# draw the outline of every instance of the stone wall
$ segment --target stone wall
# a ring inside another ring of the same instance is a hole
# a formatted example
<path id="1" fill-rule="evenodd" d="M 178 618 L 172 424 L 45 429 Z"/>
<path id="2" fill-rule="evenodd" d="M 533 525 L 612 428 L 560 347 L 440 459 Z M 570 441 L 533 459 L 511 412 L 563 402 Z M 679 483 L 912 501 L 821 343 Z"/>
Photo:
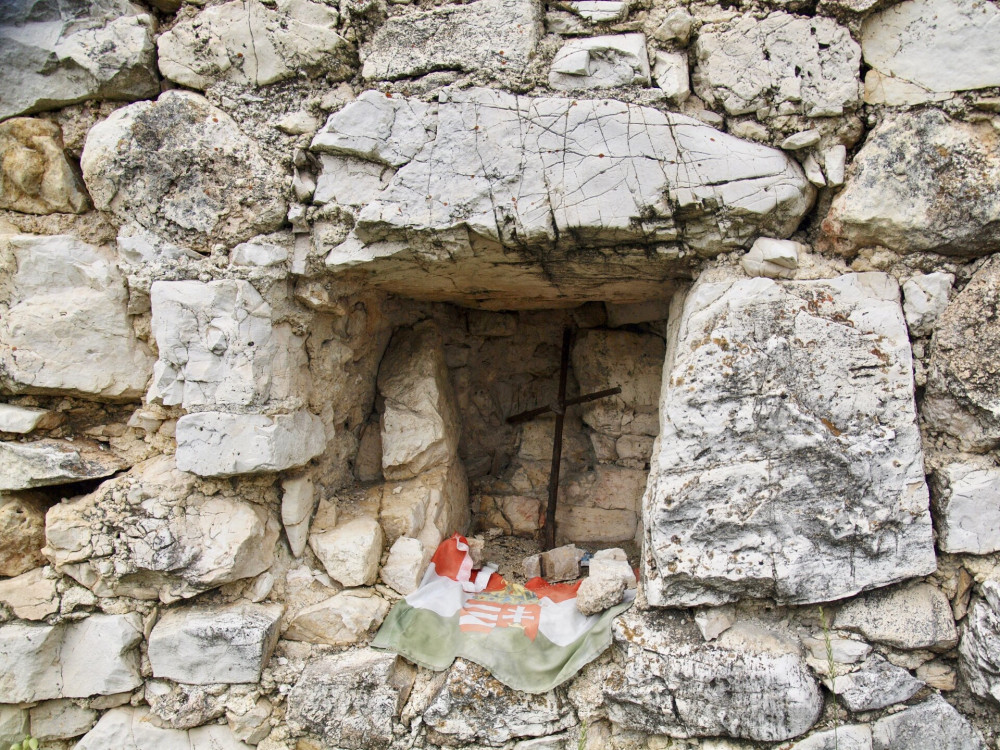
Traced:
<path id="1" fill-rule="evenodd" d="M 47 748 L 249 748 L 293 750 L 439 747 L 939 750 L 1000 747 L 1000 13 L 996 0 L 742 0 L 717 4 L 700 0 L 94 0 L 13 0 L 0 6 L 0 748 L 30 732 Z M 559 525 L 565 538 L 605 545 L 637 541 L 642 572 L 637 605 L 615 621 L 613 645 L 571 681 L 539 696 L 512 691 L 468 661 L 437 674 L 367 646 L 392 603 L 415 588 L 435 546 L 451 532 L 487 528 L 533 536 L 548 476 L 549 422 L 509 427 L 506 417 L 554 399 L 563 326 L 573 326 L 572 393 L 622 386 L 622 394 L 570 413 Z"/>

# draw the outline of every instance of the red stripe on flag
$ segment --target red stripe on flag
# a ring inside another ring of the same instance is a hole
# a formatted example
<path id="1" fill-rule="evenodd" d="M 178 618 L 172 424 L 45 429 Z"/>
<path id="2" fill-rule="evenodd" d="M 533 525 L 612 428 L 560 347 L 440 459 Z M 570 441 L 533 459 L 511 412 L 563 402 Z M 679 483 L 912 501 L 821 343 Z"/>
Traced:
<path id="1" fill-rule="evenodd" d="M 457 533 L 440 544 L 431 560 L 434 564 L 437 575 L 459 581 L 459 571 L 467 553 L 458 549 L 459 542 L 467 548 L 467 540 Z"/>
<path id="2" fill-rule="evenodd" d="M 539 577 L 531 578 L 524 587 L 540 598 L 546 597 L 557 603 L 565 601 L 576 597 L 582 580 L 572 583 L 557 583 L 553 584 L 549 583 L 543 578 Z"/>

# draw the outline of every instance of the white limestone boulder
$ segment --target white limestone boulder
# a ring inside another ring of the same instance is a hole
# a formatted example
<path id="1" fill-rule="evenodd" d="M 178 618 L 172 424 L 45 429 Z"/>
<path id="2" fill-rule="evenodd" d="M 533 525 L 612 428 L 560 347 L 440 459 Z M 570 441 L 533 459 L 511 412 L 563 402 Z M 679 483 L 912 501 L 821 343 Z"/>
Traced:
<path id="1" fill-rule="evenodd" d="M 875 655 L 855 670 L 845 675 L 837 676 L 834 681 L 834 692 L 847 708 L 853 712 L 871 711 L 887 707 L 907 700 L 923 687 L 924 683 L 912 676 L 908 670 L 892 664 L 880 656 Z"/>
<path id="2" fill-rule="evenodd" d="M 148 347 L 136 337 L 128 312 L 128 291 L 111 249 L 90 245 L 68 235 L 49 236 L 15 235 L 0 238 L 0 272 L 0 382 L 13 392 L 63 393 L 102 400 L 134 400 L 143 392 L 153 365 Z"/>
<path id="3" fill-rule="evenodd" d="M 319 499 L 312 481 L 305 475 L 282 480 L 281 520 L 293 555 L 298 558 L 303 554 L 308 538 L 310 523 Z"/>
<path id="4" fill-rule="evenodd" d="M 904 302 L 903 307 L 909 329 L 912 336 L 930 336 L 937 319 L 947 306 L 955 279 L 953 274 L 944 272 L 936 272 L 928 274 L 919 274 L 907 280 L 903 285 Z"/>
<path id="5" fill-rule="evenodd" d="M 549 75 L 549 84 L 552 88 L 565 90 L 601 88 L 635 85 L 647 87 L 651 86 L 649 61 L 644 34 L 627 34 L 589 37 L 567 41 L 553 59 Z"/>
<path id="6" fill-rule="evenodd" d="M 230 605 L 203 605 L 185 606 L 163 612 L 149 634 L 148 653 L 154 677 L 195 685 L 246 683 L 257 683 L 277 643 L 283 606 L 278 604 L 239 604 Z"/>
<path id="7" fill-rule="evenodd" d="M 282 634 L 283 639 L 339 646 L 354 644 L 364 639 L 380 625 L 389 609 L 389 603 L 369 589 L 351 589 L 335 595 L 328 599 L 300 610 L 291 620 L 287 628 Z"/>
<path id="8" fill-rule="evenodd" d="M 0 432 L 6 432 L 16 434 L 28 434 L 39 428 L 53 427 L 58 423 L 61 417 L 57 412 L 43 408 L 19 406 L 12 404 L 0 403 Z"/>
<path id="9" fill-rule="evenodd" d="M 0 498 L 0 576 L 17 576 L 40 566 L 46 562 L 41 550 L 44 544 L 45 518 L 47 503 L 43 496 L 33 493 L 4 493 Z"/>
<path id="10" fill-rule="evenodd" d="M 465 5 L 451 5 L 425 10 L 415 10 L 388 18 L 361 49 L 362 75 L 365 79 L 392 80 L 420 75 L 439 70 L 478 71 L 482 69 L 501 68 L 516 75 L 524 72 L 543 33 L 540 6 L 531 0 L 478 0 Z"/>
<path id="11" fill-rule="evenodd" d="M 59 599 L 56 576 L 47 577 L 45 568 L 36 568 L 25 573 L 9 578 L 0 579 L 0 603 L 8 607 L 15 617 L 26 620 L 41 620 L 59 610 Z"/>
<path id="12" fill-rule="evenodd" d="M 771 742 L 790 739 L 806 732 L 819 718 L 823 705 L 822 692 L 802 657 L 798 643 L 790 635 L 761 623 L 737 623 L 707 644 L 688 615 L 672 612 L 638 612 L 632 610 L 616 620 L 613 629 L 616 644 L 624 651 L 625 665 L 622 680 L 608 683 L 604 689 L 609 718 L 616 724 L 649 733 L 683 737 L 724 736 Z"/>
<path id="13" fill-rule="evenodd" d="M 393 721 L 400 713 L 410 692 L 414 676 L 413 669 L 395 655 L 366 649 L 321 656 L 310 661 L 287 697 L 287 721 L 293 733 L 312 732 L 330 746 L 369 750 L 387 747 L 393 741 Z"/>
<path id="14" fill-rule="evenodd" d="M 208 7 L 196 15 L 180 21 L 157 38 L 158 66 L 165 78 L 187 87 L 203 90 L 220 80 L 255 86 L 263 86 L 294 77 L 302 70 L 313 76 L 324 74 L 332 81 L 348 79 L 353 73 L 353 50 L 349 42 L 337 33 L 340 16 L 335 6 L 309 0 L 281 0 L 277 4 L 238 0 Z"/>
<path id="15" fill-rule="evenodd" d="M 1000 230 L 1000 152 L 996 145 L 1000 136 L 987 122 L 966 122 L 951 119 L 939 109 L 923 108 L 885 118 L 868 136 L 853 161 L 844 189 L 837 195 L 822 225 L 824 241 L 843 253 L 859 247 L 883 246 L 899 252 L 931 251 L 948 255 L 984 255 L 994 251 Z"/>
<path id="16" fill-rule="evenodd" d="M 920 439 L 914 408 L 911 353 L 895 280 L 871 272 L 809 282 L 778 282 L 762 278 L 697 284 L 686 298 L 669 342 L 661 405 L 661 431 L 644 500 L 645 551 L 644 572 L 649 603 L 659 606 L 715 605 L 748 596 L 800 603 L 833 600 L 936 570 Z"/>
<path id="17" fill-rule="evenodd" d="M 97 721 L 98 715 L 97 710 L 77 705 L 66 698 L 42 703 L 32 708 L 30 713 L 31 727 L 31 736 L 41 741 L 65 739 L 69 739 L 81 736 L 91 729 Z"/>
<path id="18" fill-rule="evenodd" d="M 938 548 L 944 552 L 957 553 L 986 554 L 1000 550 L 1000 505 L 996 502 L 1000 495 L 1000 468 L 985 460 L 975 460 L 967 462 L 952 462 L 935 471 L 932 486 L 935 491 L 932 496 Z"/>
<path id="19" fill-rule="evenodd" d="M 19 114 L 59 108 L 89 99 L 104 99 L 130 101 L 155 96 L 159 90 L 153 35 L 155 24 L 153 16 L 127 0 L 111 0 L 73 5 L 47 3 L 40 0 L 17 0 L 5 4 L 0 14 L 0 120 Z"/>
<path id="20" fill-rule="evenodd" d="M 446 464 L 426 471 L 411 480 L 385 482 L 382 488 L 382 501 L 378 519 L 390 544 L 401 536 L 423 537 L 422 531 L 433 529 L 443 538 L 456 532 L 464 532 L 469 520 L 469 505 L 468 478 L 460 460 L 456 458 Z"/>
<path id="21" fill-rule="evenodd" d="M 1000 40 L 995 32 L 1000 25 L 1000 10 L 990 3 L 978 3 L 973 0 L 907 0 L 868 16 L 861 27 L 861 42 L 865 63 L 880 73 L 917 85 L 931 92 L 949 92 L 984 88 L 1000 85 Z"/>
<path id="22" fill-rule="evenodd" d="M 30 442 L 0 442 L 0 490 L 22 490 L 39 487 L 65 484 L 108 476 L 126 467 L 125 462 L 100 443 L 87 440 L 44 439 Z"/>
<path id="23" fill-rule="evenodd" d="M 326 450 L 326 433 L 321 419 L 303 408 L 290 414 L 278 414 L 271 416 L 260 414 L 232 414 L 215 411 L 210 411 L 184 415 L 178 419 L 176 432 L 177 446 L 176 459 L 178 469 L 207 477 L 230 476 L 282 471 L 303 466 Z"/>
<path id="24" fill-rule="evenodd" d="M 55 123 L 37 118 L 14 118 L 0 123 L 0 208 L 34 214 L 67 213 L 81 213 L 89 209 L 89 199 L 79 178 L 71 166 L 64 151 L 61 129 Z"/>
<path id="25" fill-rule="evenodd" d="M 378 522 L 369 516 L 346 521 L 326 530 L 316 530 L 309 536 L 309 545 L 332 579 L 347 587 L 375 584 L 384 540 L 383 532 Z"/>
<path id="26" fill-rule="evenodd" d="M 387 560 L 380 570 L 380 577 L 384 583 L 401 595 L 405 596 L 416 590 L 422 579 L 426 567 L 434 550 L 429 549 L 418 539 L 406 536 L 399 536 L 389 549 Z"/>
<path id="27" fill-rule="evenodd" d="M 225 279 L 206 283 L 198 281 L 156 281 L 151 286 L 152 328 L 159 354 L 147 396 L 148 401 L 172 405 L 181 404 L 186 409 L 209 406 L 222 409 L 240 407 L 258 408 L 267 403 L 290 399 L 305 390 L 307 361 L 303 337 L 294 335 L 287 324 L 273 326 L 271 307 L 248 281 Z"/>
<path id="28" fill-rule="evenodd" d="M 79 621 L 57 625 L 33 624 L 15 622 L 0 626 L 0 693 L 6 702 L 19 703 L 60 698 L 78 698 L 119 693 L 132 690 L 142 684 L 137 646 L 142 639 L 142 621 L 137 613 L 125 615 L 92 615 Z"/>
<path id="29" fill-rule="evenodd" d="M 1000 582 L 990 579 L 981 586 L 982 597 L 975 602 L 963 627 L 961 641 L 959 645 L 959 664 L 961 673 L 972 692 L 982 698 L 1000 704 Z"/>
<path id="30" fill-rule="evenodd" d="M 872 725 L 872 750 L 896 750 L 901 747 L 910 750 L 988 750 L 981 734 L 964 716 L 938 695 L 933 695 L 926 700 L 898 713 L 880 719 Z"/>
<path id="31" fill-rule="evenodd" d="M 904 587 L 868 593 L 845 604 L 839 611 L 834 622 L 835 627 L 862 634 L 866 639 L 902 649 L 927 649 L 944 652 L 958 644 L 958 634 L 949 600 L 940 589 L 925 583 L 918 583 Z"/>
<path id="32" fill-rule="evenodd" d="M 782 104 L 791 105 L 795 110 L 808 117 L 838 116 L 855 110 L 861 105 L 858 75 L 862 51 L 847 29 L 830 18 L 819 16 L 810 18 L 777 11 L 760 20 L 750 15 L 743 15 L 727 21 L 703 26 L 694 45 L 696 65 L 693 75 L 694 91 L 709 104 L 720 103 L 729 115 L 775 110 Z"/>
<path id="33" fill-rule="evenodd" d="M 173 90 L 163 93 L 155 102 L 140 102 L 118 110 L 89 130 L 81 161 L 85 183 L 97 209 L 111 212 L 119 222 L 134 222 L 168 240 L 201 251 L 208 251 L 214 243 L 235 245 L 258 234 L 278 229 L 285 220 L 286 208 L 281 172 L 268 161 L 258 143 L 242 132 L 232 118 L 199 95 L 189 91 Z M 157 148 L 146 148 L 151 138 Z"/>
<path id="34" fill-rule="evenodd" d="M 93 493 L 57 504 L 47 512 L 45 554 L 60 573 L 69 575 L 101 596 L 123 595 L 171 602 L 230 582 L 258 575 L 272 566 L 280 526 L 264 507 L 244 500 L 238 486 L 200 488 L 194 476 L 178 471 L 169 455 L 138 464 L 129 473 L 104 483 Z M 251 489 L 253 499 L 267 498 L 266 492 L 257 487 Z"/>

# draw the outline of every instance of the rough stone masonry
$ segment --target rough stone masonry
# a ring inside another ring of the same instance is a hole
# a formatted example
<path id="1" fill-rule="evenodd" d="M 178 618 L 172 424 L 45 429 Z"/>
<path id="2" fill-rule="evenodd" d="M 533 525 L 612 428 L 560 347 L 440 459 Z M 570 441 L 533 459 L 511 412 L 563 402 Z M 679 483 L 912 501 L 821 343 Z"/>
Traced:
<path id="1" fill-rule="evenodd" d="M 9 0 L 0 5 L 0 748 L 32 735 L 46 748 L 336 750 L 455 748 L 984 750 L 1000 746 L 1000 10 L 996 0 L 434 0 Z M 562 328 L 574 328 L 569 396 L 619 385 L 622 393 L 566 417 L 558 529 L 561 542 L 628 548 L 641 571 L 636 605 L 616 620 L 608 650 L 569 681 L 543 694 L 518 693 L 466 660 L 439 674 L 368 646 L 391 605 L 414 590 L 441 539 L 460 531 L 489 552 L 533 545 L 547 484 L 552 420 L 509 426 L 506 417 L 553 400 Z"/>

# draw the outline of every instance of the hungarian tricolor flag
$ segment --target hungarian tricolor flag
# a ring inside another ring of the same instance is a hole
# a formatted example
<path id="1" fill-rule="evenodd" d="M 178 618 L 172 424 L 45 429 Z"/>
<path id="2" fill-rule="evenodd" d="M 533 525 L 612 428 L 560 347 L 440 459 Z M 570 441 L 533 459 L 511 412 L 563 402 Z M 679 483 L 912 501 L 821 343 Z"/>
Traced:
<path id="1" fill-rule="evenodd" d="M 474 570 L 466 538 L 456 534 L 440 544 L 418 589 L 394 606 L 371 646 L 393 651 L 422 666 L 438 671 L 448 668 L 458 656 L 487 668 L 497 679 L 512 688 L 531 693 L 545 692 L 569 679 L 611 645 L 611 620 L 631 605 L 635 591 L 627 591 L 624 602 L 597 615 L 585 616 L 576 609 L 575 598 L 579 584 L 550 584 L 540 577 L 529 580 L 524 586 L 507 582 L 490 567 Z"/>

